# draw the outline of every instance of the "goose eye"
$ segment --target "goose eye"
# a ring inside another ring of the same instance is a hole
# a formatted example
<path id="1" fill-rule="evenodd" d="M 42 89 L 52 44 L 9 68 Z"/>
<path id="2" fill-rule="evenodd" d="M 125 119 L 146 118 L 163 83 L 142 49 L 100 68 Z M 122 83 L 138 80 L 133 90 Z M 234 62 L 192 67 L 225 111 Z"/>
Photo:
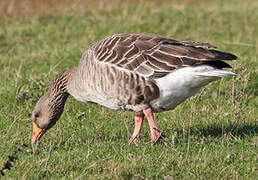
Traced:
<path id="1" fill-rule="evenodd" d="M 40 113 L 36 113 L 35 116 L 36 120 L 38 117 L 39 119 Z"/>

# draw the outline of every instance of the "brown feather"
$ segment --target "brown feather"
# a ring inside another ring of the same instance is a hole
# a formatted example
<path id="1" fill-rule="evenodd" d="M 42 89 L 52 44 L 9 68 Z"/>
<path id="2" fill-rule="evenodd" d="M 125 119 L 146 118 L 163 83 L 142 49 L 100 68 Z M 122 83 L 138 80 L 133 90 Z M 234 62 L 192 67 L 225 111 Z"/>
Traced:
<path id="1" fill-rule="evenodd" d="M 159 35 L 147 34 L 128 33 L 126 34 L 122 34 L 114 35 L 105 39 L 94 45 L 94 53 L 97 60 L 117 66 L 140 74 L 147 77 L 160 77 L 172 71 L 182 67 L 203 64 L 209 61 L 212 61 L 212 65 L 220 67 L 229 67 L 228 63 L 222 63 L 221 60 L 233 60 L 237 58 L 235 55 L 213 49 L 217 47 L 207 43 L 184 41 L 177 41 Z M 143 63 L 145 66 L 141 66 Z M 216 61 L 221 61 L 217 63 Z"/>

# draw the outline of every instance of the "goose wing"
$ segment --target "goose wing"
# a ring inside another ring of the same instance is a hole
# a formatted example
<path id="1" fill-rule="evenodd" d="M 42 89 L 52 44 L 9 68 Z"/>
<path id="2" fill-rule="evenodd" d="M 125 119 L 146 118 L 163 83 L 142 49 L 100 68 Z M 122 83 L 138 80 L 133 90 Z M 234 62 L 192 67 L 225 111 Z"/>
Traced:
<path id="1" fill-rule="evenodd" d="M 205 63 L 209 63 L 218 68 L 230 67 L 231 66 L 221 60 L 233 60 L 237 58 L 235 55 L 225 52 L 215 50 L 216 47 L 210 44 L 206 43 L 183 41 L 177 41 L 162 36 L 143 33 L 128 33 L 126 34 L 120 34 L 114 35 L 103 40 L 93 46 L 94 54 L 97 60 L 103 63 L 107 63 L 120 68 L 135 72 L 145 77 L 156 78 L 160 78 L 177 69 L 188 66 L 192 66 Z"/>

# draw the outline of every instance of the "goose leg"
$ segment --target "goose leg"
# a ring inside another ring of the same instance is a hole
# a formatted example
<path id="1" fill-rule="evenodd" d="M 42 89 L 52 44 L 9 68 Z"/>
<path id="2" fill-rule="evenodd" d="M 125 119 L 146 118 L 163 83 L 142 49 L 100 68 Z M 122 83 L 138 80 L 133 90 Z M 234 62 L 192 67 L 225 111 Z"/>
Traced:
<path id="1" fill-rule="evenodd" d="M 140 132 L 144 118 L 144 114 L 139 114 L 135 116 L 135 126 L 134 131 L 133 133 L 130 141 L 136 144 L 139 138 Z"/>
<path id="2" fill-rule="evenodd" d="M 150 107 L 143 110 L 144 115 L 148 118 L 147 119 L 149 124 L 151 135 L 151 141 L 155 143 L 156 142 L 161 138 L 162 138 L 162 134 L 160 130 L 158 128 L 154 119 L 153 112 L 152 113 L 152 108 Z"/>

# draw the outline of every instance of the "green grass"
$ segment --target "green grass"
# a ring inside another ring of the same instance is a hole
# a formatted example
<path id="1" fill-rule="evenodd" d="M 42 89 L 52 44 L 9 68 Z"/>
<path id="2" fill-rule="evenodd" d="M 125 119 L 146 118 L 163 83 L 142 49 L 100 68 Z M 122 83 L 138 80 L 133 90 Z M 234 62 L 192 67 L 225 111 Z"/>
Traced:
<path id="1" fill-rule="evenodd" d="M 32 123 L 28 119 L 36 102 L 46 91 L 54 75 L 78 64 L 81 54 L 95 42 L 105 37 L 116 33 L 129 32 L 147 32 L 159 34 L 180 40 L 190 40 L 207 42 L 219 46 L 221 50 L 232 52 L 240 58 L 230 64 L 239 76 L 222 79 L 207 86 L 197 95 L 182 104 L 172 111 L 155 114 L 159 127 L 167 135 L 165 144 L 151 145 L 149 137 L 149 128 L 145 121 L 138 146 L 128 143 L 129 135 L 127 126 L 132 133 L 134 113 L 113 111 L 97 105 L 77 102 L 71 96 L 67 101 L 64 113 L 56 126 L 47 132 L 35 148 L 38 154 L 31 154 L 23 150 L 17 153 L 18 158 L 10 170 L 5 170 L 5 175 L 1 178 L 28 179 L 54 178 L 109 179 L 128 179 L 155 178 L 162 179 L 166 176 L 171 176 L 176 179 L 257 179 L 257 128 L 258 101 L 257 97 L 258 81 L 257 73 L 258 61 L 258 28 L 257 24 L 258 14 L 258 2 L 253 0 L 224 1 L 198 2 L 199 3 L 174 4 L 170 3 L 160 4 L 152 2 L 137 4 L 131 4 L 121 1 L 113 1 L 109 4 L 97 3 L 79 10 L 36 17 L 19 17 L 15 18 L 7 17 L 0 17 L 0 169 L 23 139 L 31 148 Z M 20 93 L 25 93 L 30 96 L 23 101 L 17 101 L 15 96 Z"/>

